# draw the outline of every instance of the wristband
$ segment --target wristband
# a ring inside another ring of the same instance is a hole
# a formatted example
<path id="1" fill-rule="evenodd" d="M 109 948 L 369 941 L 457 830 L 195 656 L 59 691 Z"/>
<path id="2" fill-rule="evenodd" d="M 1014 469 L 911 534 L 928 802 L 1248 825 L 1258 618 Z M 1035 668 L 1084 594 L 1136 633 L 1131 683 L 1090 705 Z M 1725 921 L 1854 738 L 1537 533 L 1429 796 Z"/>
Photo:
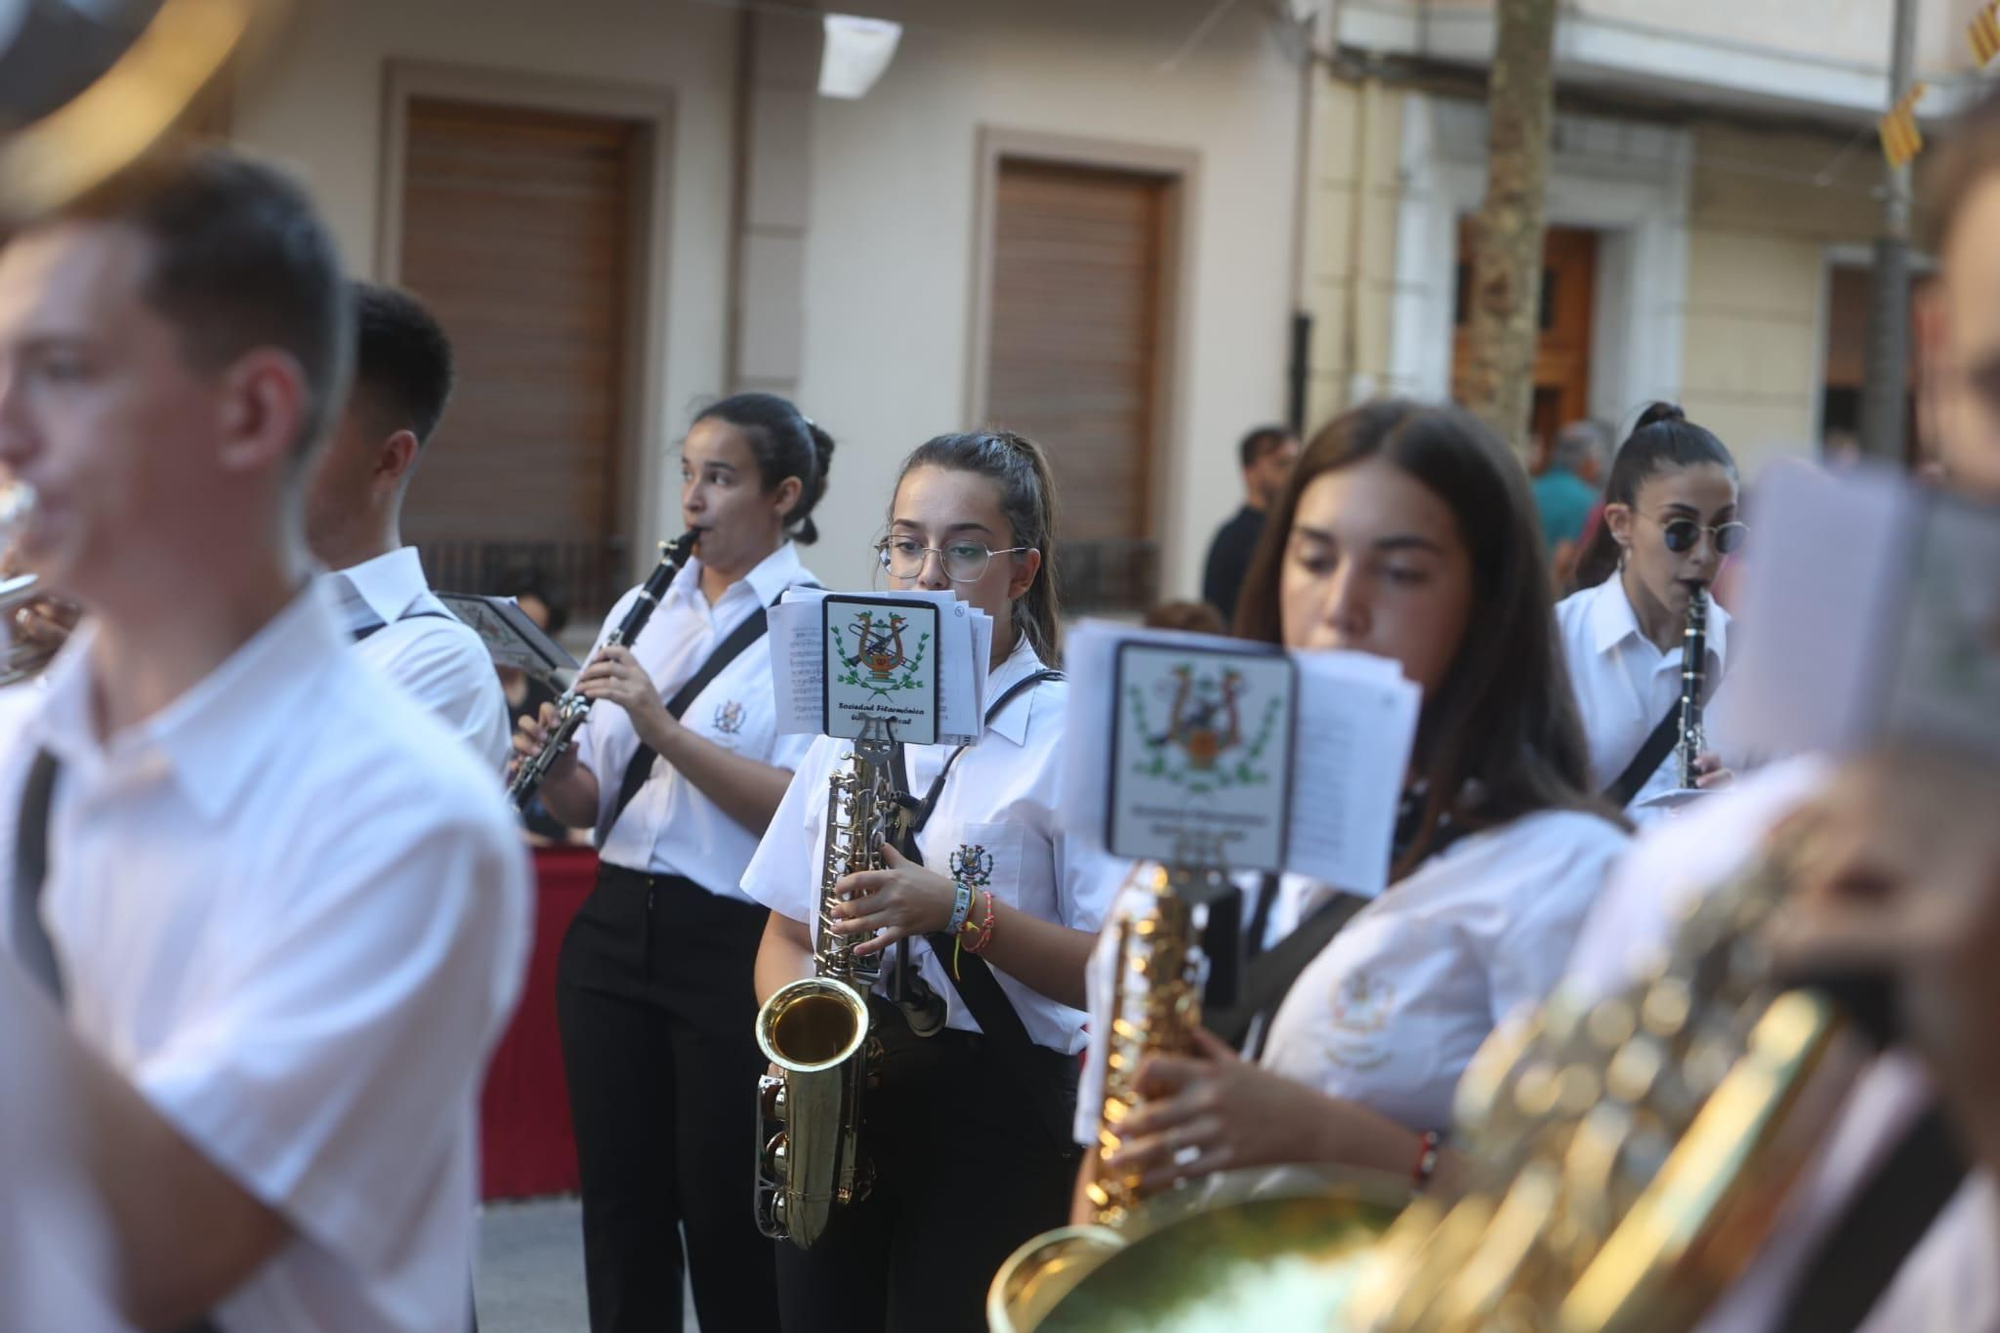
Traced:
<path id="1" fill-rule="evenodd" d="M 955 893 L 954 907 L 946 930 L 947 934 L 956 934 L 964 924 L 971 909 L 974 897 L 974 889 L 962 880 L 954 883 Z"/>

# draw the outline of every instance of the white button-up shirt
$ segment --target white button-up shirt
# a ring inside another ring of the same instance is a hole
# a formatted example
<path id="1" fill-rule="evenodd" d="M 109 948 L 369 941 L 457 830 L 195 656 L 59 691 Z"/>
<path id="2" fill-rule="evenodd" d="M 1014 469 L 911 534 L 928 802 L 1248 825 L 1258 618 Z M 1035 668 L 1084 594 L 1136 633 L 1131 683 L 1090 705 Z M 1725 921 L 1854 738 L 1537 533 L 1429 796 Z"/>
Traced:
<path id="1" fill-rule="evenodd" d="M 465 742 L 496 771 L 503 769 L 511 755 L 511 724 L 494 664 L 476 632 L 453 616 L 430 591 L 416 548 L 404 547 L 354 566 L 320 576 L 350 636 L 377 626 L 382 627 L 352 647 L 356 657 L 382 673 Z"/>
<path id="2" fill-rule="evenodd" d="M 1685 817 L 1648 831 L 1608 884 L 1581 934 L 1564 986 L 1583 1000 L 1599 999 L 1628 987 L 1666 949 L 1690 898 L 1725 882 L 1757 853 L 1770 828 L 1827 782 L 1831 770 L 1825 760 L 1811 756 L 1774 765 L 1732 789 L 1727 799 L 1705 802 Z M 1830 1134 L 1819 1144 L 1753 1262 L 1699 1325 L 1701 1333 L 1759 1333 L 1774 1326 L 1788 1307 L 1792 1289 L 1848 1206 L 1929 1102 L 1929 1088 L 1920 1064 L 1906 1053 L 1893 1051 L 1875 1060 L 1851 1090 Z M 1908 1257 L 1859 1328 L 1860 1333 L 1949 1333 L 2000 1329 L 2000 1197 L 1990 1171 L 1974 1170 Z"/>
<path id="3" fill-rule="evenodd" d="M 1077 930 L 1096 932 L 1130 864 L 1073 845 L 1062 832 L 1054 806 L 1068 689 L 1063 681 L 1045 681 L 1011 700 L 956 762 L 919 841 L 925 865 L 944 876 L 963 880 L 1024 913 Z M 852 742 L 820 737 L 805 757 L 742 880 L 747 895 L 775 912 L 817 928 L 830 775 L 852 753 Z M 1035 1043 L 1071 1053 L 1084 1046 L 1085 1013 L 1048 999 L 995 968 L 994 973 Z M 911 941 L 910 958 L 932 989 L 947 1000 L 947 1026 L 980 1031 L 926 940 Z M 992 700 L 1044 666 L 1024 638 L 988 680 L 987 697 Z M 955 747 L 910 745 L 906 750 L 912 794 L 924 796 Z M 894 970 L 895 948 L 884 954 L 880 989 L 887 992 Z"/>
<path id="4" fill-rule="evenodd" d="M 614 824 L 605 829 L 626 770 L 640 743 L 627 712 L 613 703 L 594 705 L 578 737 L 578 758 L 598 780 L 598 844 L 602 860 L 634 871 L 684 876 L 717 895 L 741 899 L 741 876 L 757 847 L 759 833 L 736 822 L 671 765 L 656 757 L 648 780 Z M 700 587 L 701 561 L 692 558 L 679 570 L 631 651 L 665 702 L 674 697 L 725 639 L 756 611 L 770 607 L 789 586 L 814 581 L 788 541 L 710 604 Z M 680 722 L 703 738 L 742 757 L 782 769 L 795 769 L 811 744 L 811 736 L 776 735 L 774 685 L 767 643 L 761 641 L 748 645 L 691 703 Z M 598 637 L 599 646 L 619 626 L 638 595 L 635 587 L 614 606 Z"/>
<path id="5" fill-rule="evenodd" d="M 1641 631 L 1620 579 L 1615 575 L 1598 585 L 1575 593 L 1558 604 L 1556 612 L 1567 663 L 1588 744 L 1591 780 L 1601 792 L 1624 771 L 1667 710 L 1683 696 L 1681 645 L 1663 653 Z M 1707 748 L 1723 754 L 1725 764 L 1734 767 L 1741 759 L 1728 748 L 1727 696 L 1717 694 L 1730 662 L 1728 611 L 1711 600 L 1706 623 L 1706 688 L 1703 729 Z M 1626 806 L 1627 815 L 1642 824 L 1664 816 L 1687 800 L 1679 786 L 1677 758 L 1672 750 Z"/>
<path id="6" fill-rule="evenodd" d="M 494 775 L 435 721 L 356 662 L 322 596 L 302 594 L 210 675 L 154 716 L 100 742 L 93 724 L 89 626 L 0 724 L 0 876 L 10 897 L 16 817 L 29 760 L 43 748 L 59 760 L 41 912 L 65 983 L 69 1024 L 212 1162 L 290 1221 L 295 1238 L 214 1311 L 224 1328 L 431 1333 L 463 1326 L 472 1252 L 481 1071 L 518 996 L 528 945 L 529 868 Z"/>
<path id="7" fill-rule="evenodd" d="M 1304 970 L 1273 1017 L 1261 1064 L 1331 1096 L 1358 1102 L 1415 1130 L 1449 1128 L 1454 1091 L 1473 1054 L 1499 1021 L 1519 1006 L 1536 1004 L 1556 985 L 1589 905 L 1629 839 L 1603 817 L 1572 811 L 1546 811 L 1459 839 L 1361 909 Z M 1330 891 L 1289 902 L 1288 918 L 1302 920 Z"/>

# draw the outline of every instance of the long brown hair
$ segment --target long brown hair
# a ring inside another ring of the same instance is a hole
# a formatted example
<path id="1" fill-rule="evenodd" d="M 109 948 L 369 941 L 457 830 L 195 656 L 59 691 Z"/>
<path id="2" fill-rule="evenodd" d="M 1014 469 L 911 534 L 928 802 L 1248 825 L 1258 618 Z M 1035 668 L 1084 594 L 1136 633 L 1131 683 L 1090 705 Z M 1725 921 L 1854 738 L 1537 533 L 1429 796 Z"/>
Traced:
<path id="1" fill-rule="evenodd" d="M 1301 494 L 1318 477 L 1378 457 L 1425 485 L 1449 507 L 1470 559 L 1474 596 L 1466 631 L 1442 684 L 1423 701 L 1412 769 L 1428 790 L 1418 833 L 1395 872 L 1405 873 L 1428 853 L 1441 820 L 1448 816 L 1461 829 L 1492 827 L 1537 810 L 1569 808 L 1619 818 L 1589 790 L 1586 747 L 1558 636 L 1543 539 L 1524 471 L 1509 450 L 1486 428 L 1462 411 L 1390 399 L 1354 408 L 1325 426 L 1304 449 L 1264 530 L 1239 601 L 1235 630 L 1243 638 L 1282 644 L 1279 581 Z"/>
<path id="2" fill-rule="evenodd" d="M 1033 581 L 1014 605 L 1014 619 L 1044 664 L 1052 667 L 1060 665 L 1059 592 L 1056 562 L 1056 507 L 1053 475 L 1044 450 L 1031 439 L 1001 430 L 939 435 L 916 448 L 899 468 L 897 488 L 908 473 L 924 465 L 975 473 L 993 480 L 998 490 L 1001 513 L 1011 528 L 1013 545 L 1032 547 L 1041 553 L 1041 565 Z"/>

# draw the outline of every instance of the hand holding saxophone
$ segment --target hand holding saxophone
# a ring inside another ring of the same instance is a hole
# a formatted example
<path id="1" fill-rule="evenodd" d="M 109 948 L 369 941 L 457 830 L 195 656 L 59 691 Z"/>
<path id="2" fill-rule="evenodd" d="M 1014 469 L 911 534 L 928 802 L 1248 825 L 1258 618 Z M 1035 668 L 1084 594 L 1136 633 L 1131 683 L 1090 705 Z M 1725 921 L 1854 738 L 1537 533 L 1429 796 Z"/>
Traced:
<path id="1" fill-rule="evenodd" d="M 1405 1140 L 1414 1145 L 1416 1135 L 1354 1102 L 1329 1097 L 1308 1086 L 1241 1058 L 1229 1045 L 1204 1029 L 1194 1032 L 1196 1051 L 1183 1056 L 1153 1055 L 1140 1067 L 1137 1083 L 1144 1100 L 1124 1122 L 1124 1141 L 1106 1165 L 1141 1172 L 1141 1190 L 1149 1192 L 1224 1170 L 1285 1164 L 1391 1159 L 1394 1151 L 1371 1151 L 1376 1141 Z"/>
<path id="2" fill-rule="evenodd" d="M 844 937 L 874 933 L 874 937 L 854 947 L 857 955 L 878 954 L 900 939 L 945 931 L 949 926 L 957 895 L 953 881 L 903 856 L 893 845 L 884 843 L 880 853 L 885 868 L 854 873 L 844 877 L 836 888 L 847 899 L 832 910 L 836 920 L 831 928 Z"/>

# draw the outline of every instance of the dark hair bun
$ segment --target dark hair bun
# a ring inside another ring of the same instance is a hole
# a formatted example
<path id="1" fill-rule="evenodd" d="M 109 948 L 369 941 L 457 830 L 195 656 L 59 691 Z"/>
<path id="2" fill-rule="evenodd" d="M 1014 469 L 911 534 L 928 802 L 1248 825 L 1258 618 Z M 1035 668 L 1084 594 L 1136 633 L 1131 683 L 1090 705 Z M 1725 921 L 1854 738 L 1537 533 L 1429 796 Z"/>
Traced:
<path id="1" fill-rule="evenodd" d="M 1684 411 L 1678 404 L 1662 401 L 1655 401 L 1647 406 L 1641 413 L 1634 427 L 1635 431 L 1663 422 L 1684 422 L 1686 418 Z"/>

